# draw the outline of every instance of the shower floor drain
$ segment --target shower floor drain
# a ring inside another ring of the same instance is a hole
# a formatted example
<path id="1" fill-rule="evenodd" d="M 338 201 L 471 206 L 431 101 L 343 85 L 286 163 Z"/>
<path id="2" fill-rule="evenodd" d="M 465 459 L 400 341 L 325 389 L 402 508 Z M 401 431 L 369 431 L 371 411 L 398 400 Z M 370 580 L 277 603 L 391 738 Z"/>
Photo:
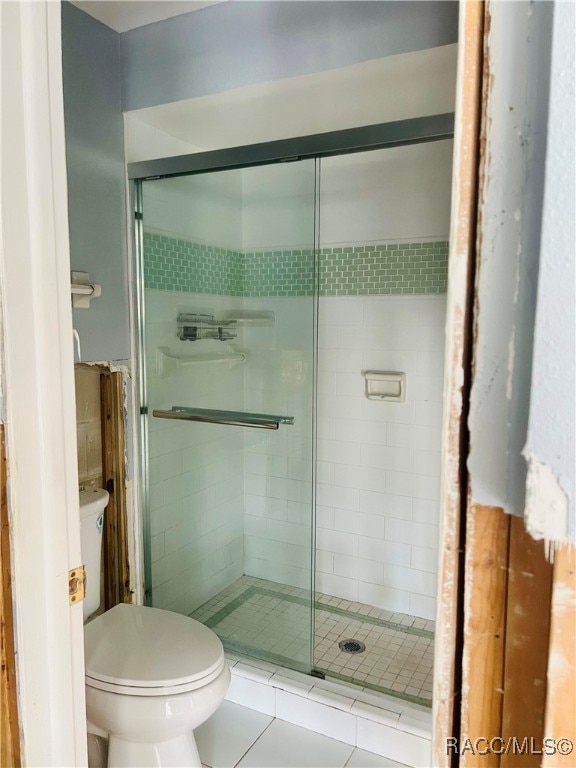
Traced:
<path id="1" fill-rule="evenodd" d="M 339 647 L 342 651 L 347 653 L 356 654 L 364 652 L 366 648 L 365 644 L 363 642 L 353 639 L 347 639 L 339 642 Z"/>

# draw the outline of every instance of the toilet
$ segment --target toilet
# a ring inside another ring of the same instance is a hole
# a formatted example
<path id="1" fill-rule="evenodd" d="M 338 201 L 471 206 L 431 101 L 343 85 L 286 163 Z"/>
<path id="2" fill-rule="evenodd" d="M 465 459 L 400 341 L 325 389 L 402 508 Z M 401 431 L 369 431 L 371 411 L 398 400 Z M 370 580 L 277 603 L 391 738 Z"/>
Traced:
<path id="1" fill-rule="evenodd" d="M 230 672 L 220 639 L 207 627 L 186 616 L 150 607 L 121 604 L 89 620 L 100 604 L 100 569 L 102 528 L 104 509 L 108 501 L 108 493 L 100 489 L 80 490 L 81 530 L 81 546 L 87 577 L 87 586 L 84 607 L 85 629 L 84 633 L 86 697 L 88 733 L 108 738 L 108 766 L 142 768 L 168 766 L 201 766 L 193 731 L 213 714 L 223 701 L 230 682 Z"/>

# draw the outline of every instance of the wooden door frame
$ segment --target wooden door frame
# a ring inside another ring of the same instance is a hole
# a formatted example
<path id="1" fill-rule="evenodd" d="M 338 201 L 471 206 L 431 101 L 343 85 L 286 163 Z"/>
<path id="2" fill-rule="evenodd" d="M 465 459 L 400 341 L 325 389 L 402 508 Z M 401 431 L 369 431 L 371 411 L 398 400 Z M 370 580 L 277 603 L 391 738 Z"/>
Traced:
<path id="1" fill-rule="evenodd" d="M 483 83 L 485 32 L 485 3 L 481 0 L 460 1 L 459 36 L 449 266 L 447 304 L 445 370 L 444 377 L 444 410 L 442 440 L 440 559 L 434 669 L 432 763 L 439 768 L 447 768 L 453 763 L 446 750 L 447 738 L 459 736 L 460 729 L 461 683 L 461 660 L 463 642 L 464 556 L 468 496 L 466 463 L 469 439 L 467 420 L 472 368 L 473 300 L 480 158 L 482 145 Z"/>
<path id="2" fill-rule="evenodd" d="M 0 520 L 0 766 L 8 766 L 15 768 L 20 765 L 20 741 L 18 711 L 14 633 L 10 529 L 8 514 L 7 489 L 7 476 L 4 425 L 0 423 L 0 495 L 1 499 Z"/>

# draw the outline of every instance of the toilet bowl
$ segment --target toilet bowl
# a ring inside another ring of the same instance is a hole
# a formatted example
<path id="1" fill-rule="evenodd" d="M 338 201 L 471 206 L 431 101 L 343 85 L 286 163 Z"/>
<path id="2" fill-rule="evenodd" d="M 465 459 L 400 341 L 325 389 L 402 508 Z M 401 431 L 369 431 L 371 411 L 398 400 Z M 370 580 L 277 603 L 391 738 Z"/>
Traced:
<path id="1" fill-rule="evenodd" d="M 147 768 L 151 766 L 202 766 L 192 731 L 214 713 L 223 701 L 230 682 L 230 672 L 220 640 L 210 629 L 188 617 L 167 611 L 147 607 L 120 604 L 95 619 L 85 627 L 86 699 L 88 731 L 108 734 L 108 766 Z"/>
<path id="2" fill-rule="evenodd" d="M 88 733 L 108 739 L 107 765 L 119 768 L 201 767 L 193 731 L 213 714 L 223 701 L 230 682 L 230 673 L 221 641 L 213 631 L 187 616 L 149 607 L 121 604 L 100 615 L 95 615 L 100 603 L 100 557 L 104 510 L 108 501 L 108 493 L 100 489 L 84 489 L 80 491 L 81 544 L 87 577 L 87 586 L 84 607 L 85 684 Z"/>

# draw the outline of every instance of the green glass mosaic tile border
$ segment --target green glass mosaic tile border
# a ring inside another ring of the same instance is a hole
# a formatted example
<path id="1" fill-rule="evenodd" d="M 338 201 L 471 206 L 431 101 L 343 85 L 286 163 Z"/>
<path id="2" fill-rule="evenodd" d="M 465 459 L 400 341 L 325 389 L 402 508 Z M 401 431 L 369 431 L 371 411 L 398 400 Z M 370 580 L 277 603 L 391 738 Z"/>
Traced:
<path id="1" fill-rule="evenodd" d="M 254 297 L 300 296 L 313 294 L 315 276 L 311 250 L 302 249 L 243 252 L 203 245 L 150 232 L 144 232 L 144 271 L 146 287 L 165 290 L 222 295 Z M 362 295 L 441 294 L 446 293 L 448 269 L 448 243 L 444 241 L 395 244 L 365 245 L 349 247 L 322 248 L 319 255 L 319 292 L 321 296 Z"/>
<path id="2" fill-rule="evenodd" d="M 328 296 L 337 295 L 427 294 L 438 294 L 445 293 L 447 289 L 448 261 L 448 242 L 416 242 L 408 244 L 365 245 L 345 248 L 322 249 L 320 253 L 320 294 Z"/>
<path id="3" fill-rule="evenodd" d="M 165 290 L 220 295 L 241 296 L 242 292 L 243 255 L 238 251 L 204 245 L 153 233 L 144 232 L 144 273 L 145 287 Z"/>
<path id="4" fill-rule="evenodd" d="M 212 629 L 238 609 L 251 597 L 258 594 L 279 599 L 310 608 L 310 602 L 304 598 L 278 592 L 255 586 L 249 588 L 210 617 L 204 621 L 205 625 Z M 360 621 L 394 630 L 405 634 L 434 639 L 434 633 L 427 630 L 407 626 L 375 617 L 348 611 L 325 603 L 315 602 L 315 610 L 331 613 L 346 617 L 354 621 Z M 310 671 L 296 660 L 265 650 L 257 649 L 239 642 L 224 638 L 222 641 L 226 651 L 239 655 L 253 657 L 288 668 L 307 673 Z M 405 701 L 428 707 L 432 706 L 430 700 L 381 686 L 371 684 L 367 681 L 362 681 L 362 687 L 386 694 Z M 352 677 L 321 669 L 330 677 L 345 682 L 357 685 L 358 681 Z"/>
<path id="5" fill-rule="evenodd" d="M 312 250 L 294 249 L 296 250 L 250 251 L 244 253 L 245 264 L 244 279 L 244 295 L 252 297 L 312 296 L 314 292 L 314 259 Z M 320 294 L 323 286 L 320 285 Z"/>

